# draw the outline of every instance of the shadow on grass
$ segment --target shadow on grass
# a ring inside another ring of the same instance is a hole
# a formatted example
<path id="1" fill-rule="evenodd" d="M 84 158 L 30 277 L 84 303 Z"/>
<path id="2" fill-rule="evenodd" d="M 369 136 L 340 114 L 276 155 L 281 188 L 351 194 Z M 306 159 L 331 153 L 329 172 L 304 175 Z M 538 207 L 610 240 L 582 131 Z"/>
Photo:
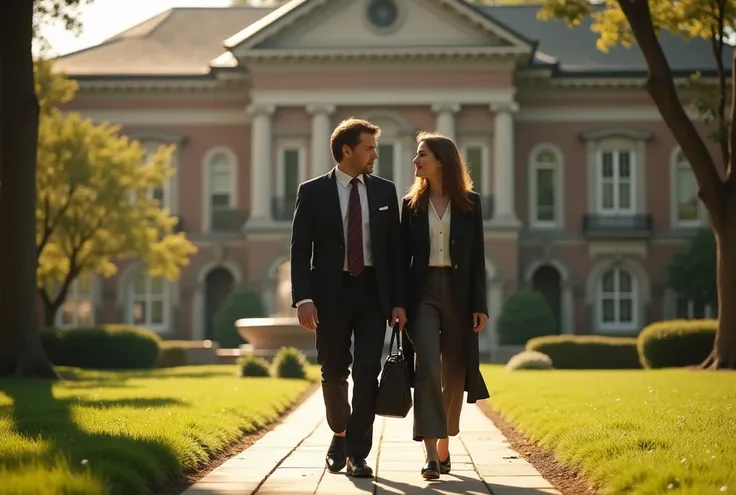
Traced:
<path id="1" fill-rule="evenodd" d="M 129 407 L 146 409 L 164 407 L 180 403 L 174 398 L 129 398 L 117 400 L 88 400 L 72 398 L 57 399 L 53 393 L 54 382 L 44 380 L 28 381 L 0 380 L 0 391 L 12 399 L 13 405 L 0 408 L 0 417 L 11 419 L 13 431 L 28 440 L 15 446 L 9 444 L 0 449 L 0 464 L 11 471 L 38 465 L 49 471 L 53 468 L 69 469 L 71 478 L 92 478 L 107 486 L 111 494 L 149 493 L 152 486 L 160 485 L 181 472 L 181 468 L 173 447 L 162 442 L 139 439 L 126 435 L 122 428 L 119 434 L 93 432 L 82 427 L 75 417 L 78 412 L 71 409 L 75 406 L 85 406 L 94 408 Z M 27 486 L 45 486 L 44 480 L 30 479 Z M 65 492 L 63 486 L 57 486 L 59 493 Z M 44 490 L 54 489 L 46 484 Z M 119 419 L 111 416 L 110 420 L 115 421 Z"/>

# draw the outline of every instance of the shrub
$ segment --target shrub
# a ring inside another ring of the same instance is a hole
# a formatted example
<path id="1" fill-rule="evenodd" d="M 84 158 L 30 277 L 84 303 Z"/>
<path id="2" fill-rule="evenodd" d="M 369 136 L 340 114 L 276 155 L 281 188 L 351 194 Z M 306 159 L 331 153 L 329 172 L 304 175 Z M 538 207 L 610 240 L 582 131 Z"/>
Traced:
<path id="1" fill-rule="evenodd" d="M 262 303 L 260 294 L 256 292 L 240 291 L 234 291 L 229 294 L 215 313 L 213 318 L 214 336 L 221 348 L 236 348 L 245 342 L 238 332 L 235 323 L 238 319 L 245 318 L 251 318 L 266 317 L 265 310 Z"/>
<path id="2" fill-rule="evenodd" d="M 292 346 L 288 348 L 283 348 L 278 352 L 273 361 L 271 371 L 271 375 L 275 377 L 288 378 L 305 379 L 307 374 L 308 361 L 302 352 Z"/>
<path id="3" fill-rule="evenodd" d="M 638 351 L 641 363 L 647 368 L 682 367 L 703 363 L 713 349 L 717 325 L 717 319 L 701 319 L 699 320 L 678 320 L 664 321 L 651 324 L 642 331 L 638 339 Z"/>
<path id="4" fill-rule="evenodd" d="M 529 351 L 538 351 L 550 357 L 555 369 L 641 369 L 637 347 L 637 339 L 625 337 L 612 337 L 589 335 L 558 335 L 534 338 L 528 341 L 525 348 Z"/>
<path id="5" fill-rule="evenodd" d="M 269 363 L 265 359 L 253 356 L 243 356 L 238 359 L 238 363 L 241 377 L 270 377 Z"/>
<path id="6" fill-rule="evenodd" d="M 95 369 L 150 369 L 156 367 L 159 359 L 161 339 L 157 334 L 145 328 L 131 325 L 112 324 L 101 327 L 81 328 L 66 330 L 57 330 L 45 329 L 42 333 L 42 345 L 51 362 L 56 365 Z"/>
<path id="7" fill-rule="evenodd" d="M 158 367 L 161 368 L 184 366 L 187 364 L 187 354 L 188 346 L 185 341 L 173 340 L 175 341 L 162 341 L 160 344 L 160 353 L 158 363 Z"/>
<path id="8" fill-rule="evenodd" d="M 523 351 L 513 356 L 512 356 L 506 365 L 506 371 L 525 370 L 546 370 L 553 369 L 553 363 L 550 357 L 540 352 L 534 351 Z"/>
<path id="9" fill-rule="evenodd" d="M 501 345 L 523 345 L 532 338 L 556 333 L 556 322 L 553 314 L 542 294 L 532 290 L 519 290 L 510 296 L 502 308 L 498 321 L 498 330 Z"/>

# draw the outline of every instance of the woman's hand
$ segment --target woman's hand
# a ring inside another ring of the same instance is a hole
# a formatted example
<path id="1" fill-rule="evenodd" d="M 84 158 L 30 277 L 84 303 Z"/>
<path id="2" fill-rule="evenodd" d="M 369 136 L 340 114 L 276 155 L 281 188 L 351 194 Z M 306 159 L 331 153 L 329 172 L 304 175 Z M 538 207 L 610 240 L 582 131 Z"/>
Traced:
<path id="1" fill-rule="evenodd" d="M 483 313 L 473 313 L 473 328 L 476 333 L 483 329 L 487 321 L 488 317 Z"/>

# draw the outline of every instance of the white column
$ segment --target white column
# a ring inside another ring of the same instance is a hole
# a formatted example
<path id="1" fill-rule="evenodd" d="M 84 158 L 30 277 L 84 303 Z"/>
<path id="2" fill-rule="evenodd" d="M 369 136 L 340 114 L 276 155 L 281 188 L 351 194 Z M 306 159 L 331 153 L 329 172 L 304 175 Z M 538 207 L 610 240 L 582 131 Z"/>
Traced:
<path id="1" fill-rule="evenodd" d="M 432 109 L 436 114 L 436 131 L 454 140 L 455 138 L 455 114 L 460 110 L 460 104 L 444 103 L 432 105 Z"/>
<path id="2" fill-rule="evenodd" d="M 307 105 L 307 112 L 312 115 L 311 148 L 311 177 L 315 177 L 328 172 L 334 165 L 331 153 L 329 141 L 332 129 L 331 128 L 330 116 L 334 112 L 335 107 L 331 105 Z"/>
<path id="3" fill-rule="evenodd" d="M 513 115 L 518 109 L 518 105 L 514 102 L 491 104 L 491 109 L 494 113 L 494 214 L 492 223 L 514 226 L 521 225 L 515 213 L 514 203 L 515 199 L 515 180 L 514 175 L 515 171 L 514 148 Z"/>
<path id="4" fill-rule="evenodd" d="M 270 223 L 272 219 L 271 208 L 271 201 L 273 196 L 272 185 L 273 156 L 272 147 L 272 116 L 275 110 L 274 105 L 267 105 L 251 104 L 248 110 L 251 116 L 251 199 L 251 207 L 249 223 Z"/>

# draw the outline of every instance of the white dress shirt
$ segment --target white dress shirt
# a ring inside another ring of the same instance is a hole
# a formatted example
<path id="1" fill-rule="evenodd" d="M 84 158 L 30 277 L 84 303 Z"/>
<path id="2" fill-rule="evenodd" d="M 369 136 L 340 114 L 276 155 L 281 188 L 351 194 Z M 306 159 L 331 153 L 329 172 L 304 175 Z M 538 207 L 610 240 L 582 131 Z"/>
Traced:
<path id="1" fill-rule="evenodd" d="M 335 166 L 336 181 L 343 223 L 343 227 L 345 254 L 343 268 L 346 272 L 348 268 L 347 262 L 348 246 L 347 242 L 349 203 L 350 197 L 353 186 L 350 182 L 353 178 Z M 358 181 L 358 192 L 360 201 L 362 218 L 362 232 L 364 263 L 365 266 L 372 266 L 373 260 L 370 240 L 370 223 L 369 208 L 364 176 L 362 174 L 357 177 Z"/>
<path id="2" fill-rule="evenodd" d="M 429 266 L 434 267 L 452 267 L 450 253 L 450 244 L 451 202 L 448 203 L 441 218 L 430 199 L 429 204 L 429 213 L 428 217 L 430 240 L 430 247 Z"/>
<path id="3" fill-rule="evenodd" d="M 347 241 L 349 204 L 350 196 L 353 187 L 351 183 L 353 177 L 339 169 L 340 168 L 335 166 L 336 184 L 341 211 L 341 215 L 343 222 L 343 230 L 345 251 L 345 255 L 343 265 L 343 270 L 348 271 L 347 261 L 348 249 L 348 245 Z M 358 191 L 361 208 L 362 222 L 362 232 L 364 263 L 365 266 L 373 266 L 373 259 L 370 239 L 370 219 L 369 208 L 364 176 L 362 174 L 357 177 L 359 179 L 358 186 Z M 307 302 L 314 302 L 310 299 L 305 299 L 297 302 L 297 307 Z"/>

